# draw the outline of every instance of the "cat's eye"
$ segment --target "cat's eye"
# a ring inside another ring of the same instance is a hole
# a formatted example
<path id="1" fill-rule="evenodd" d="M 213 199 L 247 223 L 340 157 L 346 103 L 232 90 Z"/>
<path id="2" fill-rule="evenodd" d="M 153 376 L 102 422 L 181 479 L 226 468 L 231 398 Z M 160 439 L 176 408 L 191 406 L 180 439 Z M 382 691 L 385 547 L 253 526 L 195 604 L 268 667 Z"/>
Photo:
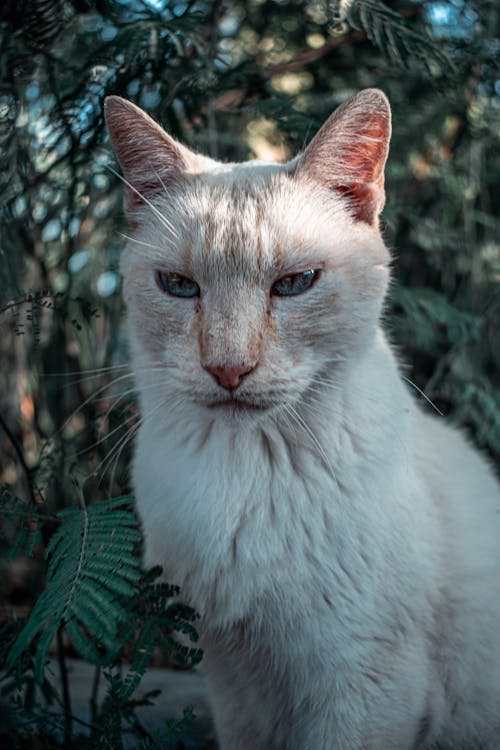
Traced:
<path id="1" fill-rule="evenodd" d="M 173 296 L 187 298 L 199 297 L 200 293 L 200 289 L 197 283 L 191 279 L 180 274 L 172 272 L 156 271 L 155 275 L 156 283 L 161 290 Z"/>
<path id="2" fill-rule="evenodd" d="M 298 273 L 290 274 L 283 276 L 274 283 L 271 289 L 271 294 L 279 296 L 292 296 L 301 294 L 310 289 L 318 278 L 320 274 L 320 269 L 308 269 Z"/>

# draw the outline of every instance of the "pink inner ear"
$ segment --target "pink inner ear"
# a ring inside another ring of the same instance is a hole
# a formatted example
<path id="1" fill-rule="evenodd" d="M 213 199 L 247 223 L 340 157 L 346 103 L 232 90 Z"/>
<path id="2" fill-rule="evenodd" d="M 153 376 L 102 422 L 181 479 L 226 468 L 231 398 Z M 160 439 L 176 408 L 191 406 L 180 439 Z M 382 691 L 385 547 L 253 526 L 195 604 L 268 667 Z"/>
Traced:
<path id="1" fill-rule="evenodd" d="M 388 152 L 391 129 L 391 115 L 389 103 L 383 92 L 376 89 L 368 89 L 360 92 L 336 110 L 313 139 L 298 162 L 297 174 L 308 176 L 346 197 L 353 217 L 377 227 L 379 214 L 385 202 L 384 183 L 384 167 Z"/>
<path id="2" fill-rule="evenodd" d="M 342 165 L 346 174 L 351 178 L 344 185 L 341 181 L 333 186 L 335 190 L 351 198 L 351 206 L 357 219 L 372 224 L 376 219 L 385 204 L 384 179 L 384 169 L 388 148 L 388 120 L 377 113 L 371 113 L 366 123 L 353 138 L 354 143 L 345 145 L 342 155 Z"/>
<path id="3" fill-rule="evenodd" d="M 368 181 L 378 174 L 384 166 L 387 149 L 387 125 L 386 120 L 376 113 L 371 113 L 365 126 L 360 129 L 357 135 L 353 136 L 353 143 L 351 147 L 347 146 L 345 156 L 345 161 L 349 167 L 349 171 L 356 173 L 359 177 Z"/>

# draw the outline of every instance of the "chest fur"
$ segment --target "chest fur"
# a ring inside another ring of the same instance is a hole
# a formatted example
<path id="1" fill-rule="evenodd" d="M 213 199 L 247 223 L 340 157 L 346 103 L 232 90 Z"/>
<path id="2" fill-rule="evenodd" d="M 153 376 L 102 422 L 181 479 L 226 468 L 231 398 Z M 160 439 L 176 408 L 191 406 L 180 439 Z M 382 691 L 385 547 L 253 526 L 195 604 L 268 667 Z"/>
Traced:
<path id="1" fill-rule="evenodd" d="M 253 608 L 271 600 L 277 608 L 285 604 L 290 609 L 332 607 L 333 601 L 339 616 L 350 608 L 354 597 L 359 599 L 359 618 L 377 609 L 381 580 L 390 576 L 398 589 L 414 586 L 405 571 L 422 552 L 411 548 L 416 520 L 394 500 L 401 495 L 404 478 L 395 471 L 380 488 L 369 471 L 349 473 L 335 458 L 333 452 L 318 455 L 314 445 L 290 444 L 279 433 L 213 434 L 200 445 L 198 432 L 190 438 L 171 431 L 163 440 L 148 432 L 139 437 L 134 466 L 134 479 L 139 513 L 144 527 L 146 565 L 162 564 L 167 580 L 180 585 L 184 596 L 197 610 L 218 622 L 237 622 Z"/>

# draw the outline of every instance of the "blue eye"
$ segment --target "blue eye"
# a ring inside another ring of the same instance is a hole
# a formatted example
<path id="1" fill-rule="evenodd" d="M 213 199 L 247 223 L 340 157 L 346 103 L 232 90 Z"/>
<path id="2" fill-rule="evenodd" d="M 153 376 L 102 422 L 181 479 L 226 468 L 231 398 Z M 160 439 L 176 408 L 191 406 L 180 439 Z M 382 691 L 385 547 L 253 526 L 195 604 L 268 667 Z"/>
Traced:
<path id="1" fill-rule="evenodd" d="M 180 274 L 171 272 L 156 271 L 155 276 L 156 283 L 161 290 L 173 296 L 187 298 L 193 298 L 200 296 L 200 288 L 196 282 Z"/>
<path id="2" fill-rule="evenodd" d="M 301 294 L 310 289 L 318 278 L 320 274 L 320 270 L 308 269 L 298 273 L 286 275 L 276 281 L 271 288 L 271 294 L 278 296 L 293 296 Z"/>

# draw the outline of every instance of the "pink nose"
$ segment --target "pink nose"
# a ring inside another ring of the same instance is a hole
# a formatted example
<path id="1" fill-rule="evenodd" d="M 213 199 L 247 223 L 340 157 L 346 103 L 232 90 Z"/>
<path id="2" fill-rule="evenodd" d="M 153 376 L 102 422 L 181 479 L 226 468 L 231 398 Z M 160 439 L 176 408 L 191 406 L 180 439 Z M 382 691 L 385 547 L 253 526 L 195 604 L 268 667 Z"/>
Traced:
<path id="1" fill-rule="evenodd" d="M 203 367 L 214 376 L 220 386 L 229 390 L 235 390 L 240 384 L 242 378 L 254 369 L 255 365 L 250 365 L 244 364 L 233 366 L 221 366 L 208 364 Z"/>

